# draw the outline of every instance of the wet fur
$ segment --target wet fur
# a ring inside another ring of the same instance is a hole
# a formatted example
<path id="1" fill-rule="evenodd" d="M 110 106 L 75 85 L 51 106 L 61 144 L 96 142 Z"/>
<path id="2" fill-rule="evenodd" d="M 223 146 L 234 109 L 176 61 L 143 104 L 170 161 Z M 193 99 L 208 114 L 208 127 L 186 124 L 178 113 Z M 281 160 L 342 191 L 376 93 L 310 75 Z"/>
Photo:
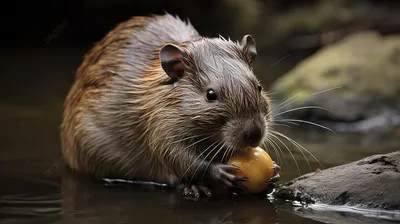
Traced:
<path id="1" fill-rule="evenodd" d="M 93 47 L 86 55 L 76 74 L 76 79 L 65 101 L 61 130 L 62 152 L 66 161 L 72 169 L 99 177 L 113 177 L 148 180 L 177 184 L 182 176 L 194 162 L 200 152 L 216 141 L 225 141 L 235 147 L 235 130 L 240 127 L 248 117 L 260 117 L 268 127 L 270 117 L 268 113 L 268 99 L 265 93 L 259 94 L 257 87 L 258 81 L 252 72 L 247 51 L 237 42 L 220 38 L 202 38 L 189 22 L 183 22 L 178 18 L 167 14 L 162 16 L 146 17 L 134 17 L 120 24 Z M 167 43 L 174 43 L 182 47 L 189 54 L 185 62 L 185 77 L 173 84 L 160 66 L 159 53 L 161 47 Z M 221 103 L 209 103 L 204 100 L 205 89 L 211 84 L 219 93 Z M 197 167 L 193 166 L 184 176 L 191 177 Z M 204 137 L 208 139 L 193 146 L 188 146 Z"/>

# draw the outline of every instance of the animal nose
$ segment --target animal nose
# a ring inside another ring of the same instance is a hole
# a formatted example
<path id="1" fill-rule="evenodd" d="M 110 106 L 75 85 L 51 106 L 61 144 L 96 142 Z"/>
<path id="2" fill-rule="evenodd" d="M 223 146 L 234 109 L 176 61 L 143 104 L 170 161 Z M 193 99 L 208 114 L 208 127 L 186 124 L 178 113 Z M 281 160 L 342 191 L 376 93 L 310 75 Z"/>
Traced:
<path id="1" fill-rule="evenodd" d="M 243 135 L 245 144 L 252 147 L 256 147 L 259 146 L 260 143 L 264 134 L 265 128 L 262 122 L 258 122 L 254 120 L 251 120 L 247 122 L 243 130 L 244 131 Z"/>

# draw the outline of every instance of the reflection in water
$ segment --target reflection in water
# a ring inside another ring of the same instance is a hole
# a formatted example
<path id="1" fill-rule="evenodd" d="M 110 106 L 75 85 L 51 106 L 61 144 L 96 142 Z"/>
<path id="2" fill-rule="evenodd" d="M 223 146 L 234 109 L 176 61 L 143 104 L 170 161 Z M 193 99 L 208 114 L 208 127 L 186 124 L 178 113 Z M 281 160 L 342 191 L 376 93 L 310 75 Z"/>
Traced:
<path id="1" fill-rule="evenodd" d="M 35 178 L 29 179 L 29 177 L 22 177 L 11 178 L 6 176 L 1 182 L 0 209 L 0 224 L 17 223 L 42 223 L 53 223 L 60 217 L 62 210 L 60 206 L 61 200 L 59 192 L 57 192 L 58 186 L 53 182 L 43 180 L 39 180 Z"/>
<path id="2" fill-rule="evenodd" d="M 329 207 L 324 209 L 312 206 L 308 208 L 297 206 L 297 208 L 288 203 L 250 196 L 229 196 L 208 201 L 204 200 L 196 202 L 186 200 L 173 189 L 158 187 L 145 187 L 137 185 L 118 185 L 108 186 L 103 182 L 95 181 L 79 174 L 72 172 L 63 165 L 50 176 L 44 176 L 32 178 L 6 178 L 3 186 L 9 193 L 0 197 L 0 224 L 11 223 L 115 223 L 121 224 L 130 223 L 205 223 L 213 224 L 222 223 L 303 223 L 307 224 L 316 223 L 377 223 L 376 215 L 367 212 L 349 213 L 350 209 L 333 210 Z M 10 192 L 18 192 L 14 189 L 24 189 L 23 193 L 15 194 Z M 386 218 L 385 223 L 391 223 Z"/>
<path id="3" fill-rule="evenodd" d="M 70 223 L 156 223 L 160 222 L 165 223 L 276 223 L 280 219 L 276 209 L 272 203 L 265 199 L 257 199 L 253 197 L 244 197 L 226 198 L 216 201 L 201 201 L 195 202 L 186 200 L 172 189 L 150 188 L 146 188 L 139 186 L 126 186 L 106 187 L 100 183 L 92 181 L 75 173 L 66 171 L 62 178 L 61 193 L 62 200 L 61 205 L 63 210 L 62 217 L 63 221 Z"/>
<path id="4" fill-rule="evenodd" d="M 2 196 L 0 200 L 1 207 L 0 214 L 8 218 L 13 223 L 26 222 L 26 219 L 35 220 L 41 223 L 47 220 L 52 219 L 52 217 L 57 216 L 61 213 L 60 203 L 60 199 L 58 194 L 54 194 L 35 196 L 30 195 L 26 194 L 22 194 L 18 195 L 10 195 Z M 0 222 L 1 223 L 7 223 L 5 222 Z"/>
<path id="5" fill-rule="evenodd" d="M 193 202 L 184 199 L 172 189 L 153 188 L 129 185 L 124 186 L 106 187 L 103 183 L 94 181 L 72 172 L 68 169 L 62 169 L 61 180 L 55 179 L 51 183 L 39 179 L 33 180 L 7 179 L 5 183 L 12 183 L 9 187 L 13 186 L 17 188 L 28 185 L 30 193 L 5 195 L 0 197 L 0 216 L 3 220 L 0 223 L 47 223 L 116 223 L 120 224 L 129 223 L 202 223 L 216 224 L 221 223 L 320 223 L 311 219 L 327 223 L 376 223 L 376 219 L 367 216 L 376 217 L 376 214 L 366 212 L 350 213 L 344 210 L 333 211 L 329 208 L 324 209 L 318 208 L 308 209 L 301 207 L 295 210 L 291 206 L 278 202 L 272 203 L 268 200 L 247 196 L 222 198 L 218 200 Z M 61 181 L 60 188 L 54 183 Z M 299 214 L 310 219 L 302 218 Z M 388 219 L 385 223 L 391 223 Z"/>

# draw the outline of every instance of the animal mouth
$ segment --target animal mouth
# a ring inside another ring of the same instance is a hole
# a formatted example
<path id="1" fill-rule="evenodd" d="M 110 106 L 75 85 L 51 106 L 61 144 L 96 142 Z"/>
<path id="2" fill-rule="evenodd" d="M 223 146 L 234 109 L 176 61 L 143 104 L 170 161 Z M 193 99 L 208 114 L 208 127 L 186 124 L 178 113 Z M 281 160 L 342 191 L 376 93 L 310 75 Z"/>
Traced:
<path id="1" fill-rule="evenodd" d="M 254 148 L 260 146 L 262 143 L 268 130 L 266 124 L 255 119 L 249 119 L 244 121 L 238 121 L 240 122 L 235 121 L 227 125 L 225 129 L 224 136 L 223 136 L 225 141 L 234 147 L 235 151 L 241 151 L 247 149 L 249 146 Z"/>

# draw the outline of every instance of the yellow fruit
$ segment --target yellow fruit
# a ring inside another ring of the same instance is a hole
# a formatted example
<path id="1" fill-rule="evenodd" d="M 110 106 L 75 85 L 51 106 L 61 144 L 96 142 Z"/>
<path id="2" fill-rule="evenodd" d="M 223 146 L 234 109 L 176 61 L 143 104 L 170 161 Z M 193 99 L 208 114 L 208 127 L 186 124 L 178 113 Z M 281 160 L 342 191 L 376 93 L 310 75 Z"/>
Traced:
<path id="1" fill-rule="evenodd" d="M 274 175 L 273 162 L 269 154 L 259 147 L 253 148 L 249 147 L 247 151 L 235 154 L 228 160 L 227 165 L 236 165 L 241 169 L 233 173 L 238 176 L 243 176 L 248 178 L 248 180 L 244 182 L 240 182 L 241 185 L 247 188 L 248 193 L 259 193 L 264 190 L 269 184 L 268 180 Z"/>

